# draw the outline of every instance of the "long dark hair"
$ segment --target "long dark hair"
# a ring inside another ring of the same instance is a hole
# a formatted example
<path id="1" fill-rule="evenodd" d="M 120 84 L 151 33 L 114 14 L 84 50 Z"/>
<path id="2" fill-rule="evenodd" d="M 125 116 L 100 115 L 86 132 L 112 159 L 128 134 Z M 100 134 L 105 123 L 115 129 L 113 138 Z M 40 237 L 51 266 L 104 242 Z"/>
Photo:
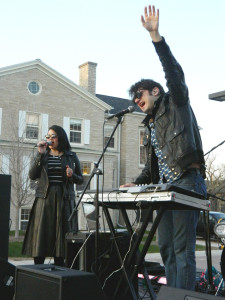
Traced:
<path id="1" fill-rule="evenodd" d="M 49 130 L 51 130 L 55 131 L 58 137 L 58 145 L 57 150 L 61 152 L 65 151 L 66 149 L 67 151 L 71 150 L 71 147 L 66 133 L 64 129 L 61 127 L 57 125 L 51 125 L 53 126 L 49 127 Z"/>

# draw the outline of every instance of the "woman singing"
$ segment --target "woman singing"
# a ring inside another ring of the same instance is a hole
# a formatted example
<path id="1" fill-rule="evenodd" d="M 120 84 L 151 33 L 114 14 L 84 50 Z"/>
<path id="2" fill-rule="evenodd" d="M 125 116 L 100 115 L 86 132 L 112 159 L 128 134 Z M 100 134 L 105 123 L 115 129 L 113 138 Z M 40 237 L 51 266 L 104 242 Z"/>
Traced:
<path id="1" fill-rule="evenodd" d="M 34 264 L 43 264 L 46 257 L 54 257 L 55 265 L 64 266 L 64 241 L 65 233 L 76 229 L 77 221 L 73 218 L 72 222 L 67 222 L 75 204 L 75 197 L 74 184 L 81 184 L 84 180 L 81 172 L 80 163 L 76 153 L 71 152 L 71 147 L 66 133 L 62 127 L 54 125 L 49 128 L 46 138 L 47 142 L 42 140 L 38 145 L 38 152 L 31 165 L 29 172 L 30 179 L 37 180 L 38 184 L 36 189 L 35 200 L 32 208 L 26 233 L 23 245 L 22 253 L 34 257 Z"/>

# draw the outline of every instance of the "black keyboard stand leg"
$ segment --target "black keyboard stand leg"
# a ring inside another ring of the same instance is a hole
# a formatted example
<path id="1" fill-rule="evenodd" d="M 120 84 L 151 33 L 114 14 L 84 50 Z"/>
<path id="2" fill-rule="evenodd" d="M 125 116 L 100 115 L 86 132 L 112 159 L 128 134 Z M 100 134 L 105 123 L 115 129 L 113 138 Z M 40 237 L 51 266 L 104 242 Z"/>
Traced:
<path id="1" fill-rule="evenodd" d="M 152 300 L 156 300 L 156 296 L 150 280 L 149 279 L 147 271 L 144 263 L 145 255 L 146 255 L 148 248 L 145 253 L 145 254 L 141 253 L 140 254 L 139 247 L 140 245 L 147 227 L 153 211 L 153 207 L 148 207 L 148 211 L 145 219 L 138 233 L 137 237 L 135 237 L 134 245 L 133 245 L 127 260 L 125 264 L 129 266 L 133 264 L 133 266 L 131 276 L 131 280 L 133 281 L 135 276 L 137 276 L 139 270 L 142 270 L 145 280 L 147 288 L 147 289 Z M 127 228 L 130 235 L 131 237 L 133 234 L 133 230 L 128 217 L 125 209 L 121 208 L 121 212 Z M 157 216 L 156 224 L 152 226 L 152 228 L 150 232 L 151 233 L 151 240 L 149 239 L 149 235 L 148 237 L 148 241 L 150 246 L 150 243 L 153 238 L 162 214 L 164 210 L 162 208 L 162 212 Z M 124 293 L 124 296 L 126 296 L 127 288 Z M 141 205 L 141 203 L 138 204 Z"/>
<path id="2" fill-rule="evenodd" d="M 117 242 L 115 230 L 109 213 L 108 209 L 104 204 L 103 209 L 104 213 L 113 239 L 116 249 L 118 258 L 122 267 L 121 269 L 122 269 L 124 277 L 125 278 L 127 283 L 127 287 L 128 287 L 132 296 L 132 299 L 137 300 L 138 300 L 138 298 L 135 291 L 134 286 L 128 275 L 127 271 L 124 265 L 123 264 L 123 260 L 120 253 L 119 247 Z M 119 285 L 117 285 L 117 288 L 115 292 L 114 297 L 114 299 L 118 299 L 116 298 L 119 289 Z M 125 298 L 123 299 L 125 300 Z M 122 300 L 121 298 L 120 300 Z"/>
<path id="3" fill-rule="evenodd" d="M 214 289 L 212 277 L 212 265 L 211 248 L 210 234 L 209 229 L 209 211 L 203 211 L 203 219 L 205 227 L 205 236 L 206 254 L 207 259 L 208 275 L 208 288 L 209 292 L 214 291 Z"/>
<path id="4" fill-rule="evenodd" d="M 139 256 L 138 255 L 137 263 L 132 274 L 131 275 L 131 281 L 135 275 L 136 271 L 135 269 L 138 269 L 143 264 L 144 260 L 144 259 L 149 248 L 153 238 L 158 226 L 164 212 L 165 211 L 164 207 L 161 206 L 153 223 L 151 229 L 145 242 L 142 250 Z M 145 274 L 145 267 L 144 270 L 144 275 L 145 281 L 147 285 L 148 291 L 151 297 L 151 299 L 155 299 L 155 294 L 148 276 L 147 271 Z"/>

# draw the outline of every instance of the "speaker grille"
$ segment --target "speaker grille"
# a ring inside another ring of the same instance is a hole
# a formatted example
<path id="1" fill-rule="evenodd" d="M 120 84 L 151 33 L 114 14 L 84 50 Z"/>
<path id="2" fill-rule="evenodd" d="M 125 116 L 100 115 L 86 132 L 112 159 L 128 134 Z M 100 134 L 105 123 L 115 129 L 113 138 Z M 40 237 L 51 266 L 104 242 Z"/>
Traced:
<path id="1" fill-rule="evenodd" d="M 95 274 L 59 267 L 48 265 L 30 265 L 26 266 L 18 266 L 16 270 L 16 279 L 15 300 L 53 300 L 69 300 L 80 299 L 91 300 L 95 299 L 104 300 L 104 295 L 99 285 Z"/>

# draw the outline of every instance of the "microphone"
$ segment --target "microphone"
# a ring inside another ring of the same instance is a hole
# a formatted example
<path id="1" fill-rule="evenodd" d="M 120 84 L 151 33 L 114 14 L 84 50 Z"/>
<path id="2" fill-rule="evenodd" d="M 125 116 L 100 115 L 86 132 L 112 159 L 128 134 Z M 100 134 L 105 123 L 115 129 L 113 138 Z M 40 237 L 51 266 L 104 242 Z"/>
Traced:
<path id="1" fill-rule="evenodd" d="M 119 117 L 123 116 L 124 114 L 131 113 L 134 111 L 134 106 L 129 106 L 128 108 L 121 111 L 106 118 L 108 119 L 108 120 L 113 118 L 116 117 L 118 118 Z"/>
<path id="2" fill-rule="evenodd" d="M 36 144 L 35 148 L 36 147 L 43 147 L 47 145 L 52 145 L 52 142 L 50 141 L 46 141 L 45 143 L 42 143 Z"/>

